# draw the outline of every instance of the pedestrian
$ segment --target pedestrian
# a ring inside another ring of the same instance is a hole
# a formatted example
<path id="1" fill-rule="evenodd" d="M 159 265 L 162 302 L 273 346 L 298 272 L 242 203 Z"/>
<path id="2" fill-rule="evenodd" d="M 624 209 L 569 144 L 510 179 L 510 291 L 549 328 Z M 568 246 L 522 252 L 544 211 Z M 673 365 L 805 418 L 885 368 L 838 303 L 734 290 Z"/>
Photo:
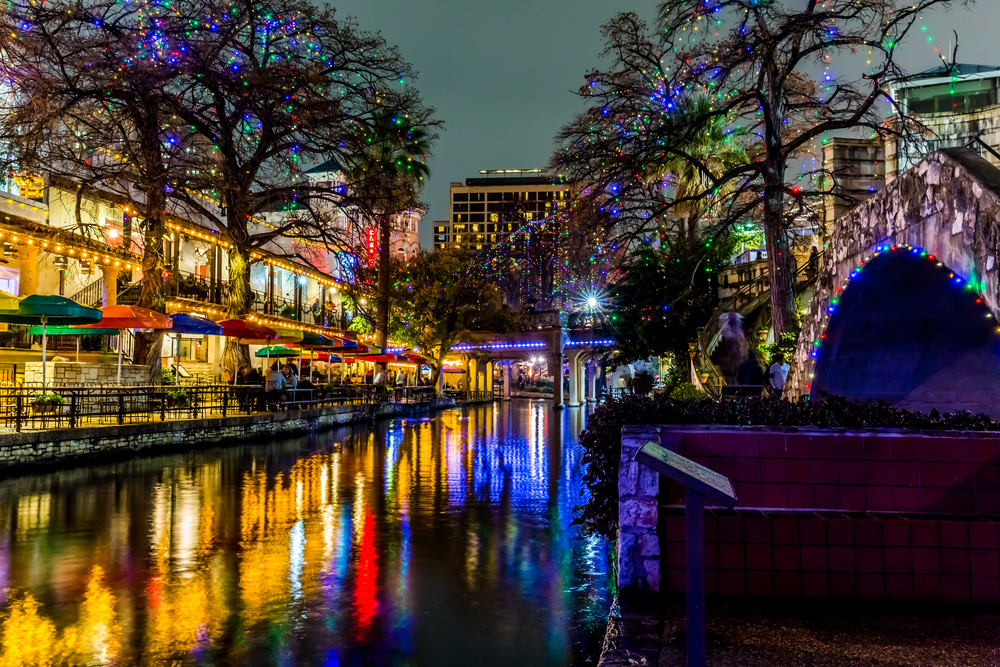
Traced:
<path id="1" fill-rule="evenodd" d="M 789 365 L 785 362 L 783 353 L 779 352 L 774 355 L 772 364 L 769 370 L 769 380 L 770 386 L 775 396 L 780 397 L 783 391 L 789 369 Z"/>
<path id="2" fill-rule="evenodd" d="M 322 324 L 322 308 L 319 297 L 316 297 L 311 307 L 311 309 L 315 324 Z"/>
<path id="3" fill-rule="evenodd" d="M 385 386 L 387 381 L 387 374 L 385 369 L 379 369 L 378 373 L 374 377 L 373 384 L 377 386 Z"/>
<path id="4" fill-rule="evenodd" d="M 740 366 L 737 373 L 736 382 L 737 385 L 751 386 L 762 386 L 764 383 L 764 377 L 763 372 L 754 354 L 752 352 Z"/>

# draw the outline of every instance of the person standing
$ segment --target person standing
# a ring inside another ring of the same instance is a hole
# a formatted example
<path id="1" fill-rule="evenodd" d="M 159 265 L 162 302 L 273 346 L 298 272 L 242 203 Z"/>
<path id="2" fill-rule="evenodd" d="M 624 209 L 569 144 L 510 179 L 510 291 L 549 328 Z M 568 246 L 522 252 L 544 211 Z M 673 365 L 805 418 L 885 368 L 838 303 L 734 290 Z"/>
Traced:
<path id="1" fill-rule="evenodd" d="M 319 297 L 316 297 L 311 307 L 311 309 L 315 324 L 322 324 L 322 308 Z"/>
<path id="2" fill-rule="evenodd" d="M 772 364 L 769 370 L 769 380 L 770 386 L 775 396 L 780 397 L 783 391 L 789 369 L 789 365 L 785 363 L 783 353 L 778 352 L 774 355 Z"/>

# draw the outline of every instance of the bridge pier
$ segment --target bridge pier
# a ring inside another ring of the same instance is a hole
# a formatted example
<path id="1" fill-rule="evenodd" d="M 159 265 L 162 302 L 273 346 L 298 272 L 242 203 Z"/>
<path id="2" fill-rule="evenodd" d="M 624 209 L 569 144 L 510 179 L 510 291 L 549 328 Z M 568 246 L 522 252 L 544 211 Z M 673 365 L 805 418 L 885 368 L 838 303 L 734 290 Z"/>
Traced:
<path id="1" fill-rule="evenodd" d="M 563 376 L 562 372 L 563 358 L 563 353 L 560 351 L 549 356 L 549 363 L 553 379 L 553 386 L 554 402 L 553 409 L 560 410 L 564 408 Z"/>
<path id="2" fill-rule="evenodd" d="M 596 389 L 597 377 L 599 374 L 599 369 L 597 365 L 591 361 L 585 365 L 586 379 L 586 402 L 591 403 L 596 402 Z"/>
<path id="3" fill-rule="evenodd" d="M 511 395 L 512 363 L 510 360 L 497 363 L 503 363 L 503 373 L 502 377 L 503 385 L 503 392 L 502 396 L 504 401 L 508 401 L 511 400 Z"/>
<path id="4" fill-rule="evenodd" d="M 568 356 L 569 388 L 569 399 L 567 405 L 569 407 L 579 407 L 581 404 L 580 398 L 581 390 L 581 378 L 582 364 L 579 362 L 584 352 L 583 350 L 571 352 Z"/>

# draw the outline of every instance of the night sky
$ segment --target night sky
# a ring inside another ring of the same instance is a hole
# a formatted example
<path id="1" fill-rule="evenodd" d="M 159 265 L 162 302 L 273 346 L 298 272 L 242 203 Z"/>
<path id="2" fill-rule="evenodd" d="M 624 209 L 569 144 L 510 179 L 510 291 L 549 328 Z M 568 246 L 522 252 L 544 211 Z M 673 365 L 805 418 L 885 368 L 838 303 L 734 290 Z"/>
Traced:
<path id="1" fill-rule="evenodd" d="M 363 29 L 380 31 L 389 43 L 397 45 L 419 74 L 416 84 L 428 105 L 433 106 L 446 125 L 429 164 L 432 176 L 422 197 L 431 209 L 421 223 L 421 247 L 431 249 L 431 222 L 448 218 L 448 183 L 478 176 L 479 169 L 544 168 L 553 150 L 553 138 L 559 127 L 584 106 L 575 93 L 584 81 L 584 73 L 601 66 L 601 25 L 619 11 L 635 11 L 651 22 L 658 2 L 641 0 L 333 0 L 338 11 L 356 17 Z M 941 64 L 927 38 L 928 34 L 947 52 L 952 29 L 959 31 L 959 62 L 1000 65 L 1000 53 L 995 32 L 1000 10 L 1000 0 L 980 0 L 970 11 L 961 7 L 928 15 L 928 32 L 919 32 L 904 46 L 902 63 L 913 72 Z"/>

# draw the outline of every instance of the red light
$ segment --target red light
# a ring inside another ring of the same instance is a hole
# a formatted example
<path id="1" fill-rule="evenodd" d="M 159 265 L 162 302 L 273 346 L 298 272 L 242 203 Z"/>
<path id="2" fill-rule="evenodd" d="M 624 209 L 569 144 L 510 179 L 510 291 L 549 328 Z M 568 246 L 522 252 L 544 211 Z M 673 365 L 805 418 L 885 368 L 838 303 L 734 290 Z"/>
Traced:
<path id="1" fill-rule="evenodd" d="M 895 251 L 897 249 L 896 246 L 892 246 L 891 249 L 893 251 Z"/>
<path id="2" fill-rule="evenodd" d="M 977 298 L 976 301 L 976 303 L 982 303 L 982 300 L 979 298 Z"/>
<path id="3" fill-rule="evenodd" d="M 933 255 L 929 255 L 928 258 L 930 260 L 934 260 L 935 258 L 935 256 Z"/>

